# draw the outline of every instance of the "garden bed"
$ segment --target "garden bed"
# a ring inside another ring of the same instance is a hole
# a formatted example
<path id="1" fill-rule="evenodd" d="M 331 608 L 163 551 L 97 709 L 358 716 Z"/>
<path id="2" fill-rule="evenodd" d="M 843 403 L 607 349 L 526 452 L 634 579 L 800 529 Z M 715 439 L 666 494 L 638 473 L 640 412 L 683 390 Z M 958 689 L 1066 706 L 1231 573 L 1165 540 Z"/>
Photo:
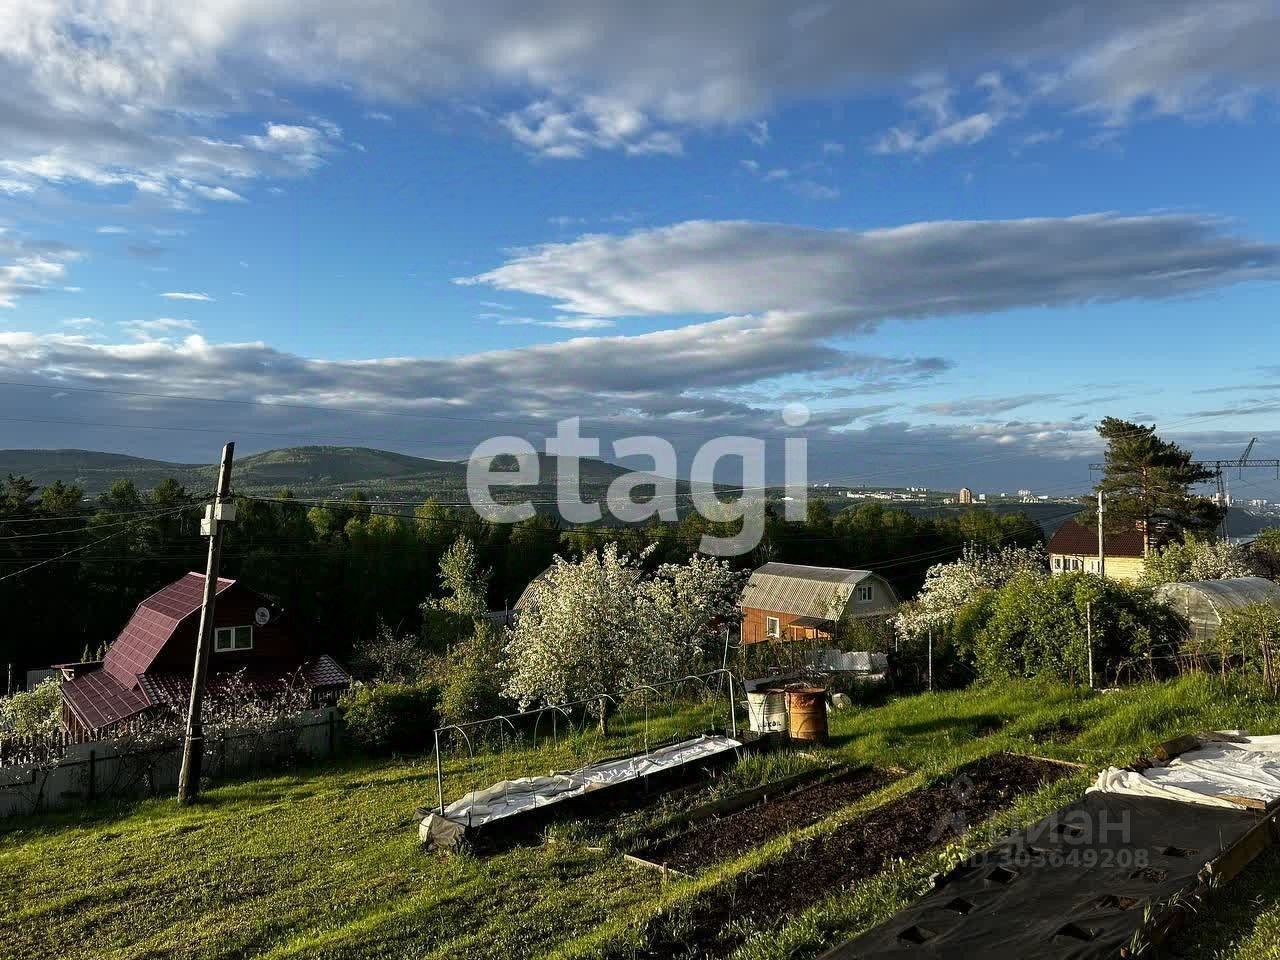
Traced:
<path id="1" fill-rule="evenodd" d="M 716 734 L 673 743 L 656 749 L 597 762 L 569 772 L 499 782 L 486 789 L 472 792 L 442 810 L 420 808 L 419 840 L 429 849 L 456 850 L 466 845 L 475 850 L 490 851 L 535 838 L 547 824 L 566 817 L 598 814 L 645 802 L 666 791 L 702 778 L 718 767 L 733 763 L 753 742 L 747 738 L 736 739 Z"/>
<path id="2" fill-rule="evenodd" d="M 687 874 L 713 863 L 739 856 L 775 837 L 811 825 L 897 779 L 895 774 L 866 767 L 833 771 L 818 771 L 754 789 L 741 796 L 728 798 L 722 802 L 723 815 L 709 809 L 705 817 L 691 817 L 695 822 L 687 829 L 667 839 L 633 851 L 631 859 Z"/>
<path id="3" fill-rule="evenodd" d="M 1018 797 L 1075 772 L 1072 767 L 1052 761 L 1009 754 L 997 754 L 968 764 L 946 779 L 924 786 L 828 834 L 800 844 L 759 873 L 742 878 L 732 889 L 719 888 L 694 905 L 690 912 L 674 920 L 674 930 L 658 930 L 648 946 L 628 955 L 659 958 L 723 957 L 759 930 L 770 928 L 840 890 L 875 875 L 895 860 L 912 858 L 986 820 Z"/>

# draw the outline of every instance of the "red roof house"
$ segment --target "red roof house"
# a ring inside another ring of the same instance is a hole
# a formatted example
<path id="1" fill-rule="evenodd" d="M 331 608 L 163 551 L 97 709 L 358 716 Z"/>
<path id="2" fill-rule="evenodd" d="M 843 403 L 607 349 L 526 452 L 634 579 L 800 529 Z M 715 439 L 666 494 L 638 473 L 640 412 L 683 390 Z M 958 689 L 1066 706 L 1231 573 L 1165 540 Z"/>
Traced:
<path id="1" fill-rule="evenodd" d="M 143 600 L 100 663 L 62 665 L 63 723 L 73 733 L 100 731 L 151 710 L 168 707 L 183 712 L 189 695 L 205 578 L 201 573 L 190 573 Z M 328 699 L 349 685 L 351 679 L 329 655 L 310 657 L 282 610 L 273 601 L 232 579 L 219 579 L 209 666 L 209 692 L 213 696 L 234 677 L 265 694 L 294 678 L 305 687 L 314 703 Z"/>

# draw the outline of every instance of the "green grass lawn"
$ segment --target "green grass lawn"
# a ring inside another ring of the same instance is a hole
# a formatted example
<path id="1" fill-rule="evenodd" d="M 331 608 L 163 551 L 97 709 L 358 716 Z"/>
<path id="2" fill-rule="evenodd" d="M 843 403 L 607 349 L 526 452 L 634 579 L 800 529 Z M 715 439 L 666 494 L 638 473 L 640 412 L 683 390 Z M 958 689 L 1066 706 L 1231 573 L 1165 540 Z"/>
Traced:
<path id="1" fill-rule="evenodd" d="M 0 822 L 0 955 L 17 958 L 272 957 L 384 957 L 493 958 L 619 956 L 661 924 L 676 924 L 691 899 L 783 855 L 798 835 L 779 838 L 737 860 L 664 887 L 656 875 L 626 866 L 618 850 L 674 809 L 820 761 L 775 755 L 749 759 L 712 787 L 606 821 L 579 821 L 552 828 L 553 844 L 514 850 L 484 859 L 425 854 L 417 847 L 415 808 L 435 799 L 435 768 L 431 760 L 357 761 L 216 787 L 193 809 L 165 800 Z M 1125 761 L 1167 736 L 1198 729 L 1244 727 L 1255 733 L 1280 732 L 1280 704 L 1239 686 L 1202 676 L 1105 695 L 1031 683 L 917 696 L 833 716 L 832 742 L 820 759 L 898 766 L 910 775 L 801 832 L 816 837 L 942 773 L 996 750 L 1009 749 L 1100 765 Z M 884 871 L 852 893 L 833 897 L 746 944 L 740 960 L 814 956 L 828 945 L 881 920 L 922 890 L 927 876 L 982 841 L 977 835 Z M 1218 895 L 1178 941 L 1185 956 L 1239 960 L 1280 957 L 1280 855 L 1269 854 Z M 476 782 L 564 767 L 605 749 L 589 736 L 538 751 L 481 758 L 474 768 L 460 760 L 447 786 L 451 798 Z M 988 827 L 1026 822 L 1079 794 L 1088 778 L 1081 774 L 1025 798 Z"/>

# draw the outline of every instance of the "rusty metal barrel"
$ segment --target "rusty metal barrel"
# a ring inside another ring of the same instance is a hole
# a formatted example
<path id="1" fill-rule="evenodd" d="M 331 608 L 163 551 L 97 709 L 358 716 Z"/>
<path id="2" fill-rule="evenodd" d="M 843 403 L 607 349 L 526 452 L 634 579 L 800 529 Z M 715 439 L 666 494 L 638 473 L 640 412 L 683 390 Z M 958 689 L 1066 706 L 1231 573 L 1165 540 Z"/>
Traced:
<path id="1" fill-rule="evenodd" d="M 791 687 L 786 690 L 786 703 L 790 736 L 793 741 L 816 743 L 824 743 L 828 735 L 828 724 L 826 708 L 826 690 L 820 687 Z"/>

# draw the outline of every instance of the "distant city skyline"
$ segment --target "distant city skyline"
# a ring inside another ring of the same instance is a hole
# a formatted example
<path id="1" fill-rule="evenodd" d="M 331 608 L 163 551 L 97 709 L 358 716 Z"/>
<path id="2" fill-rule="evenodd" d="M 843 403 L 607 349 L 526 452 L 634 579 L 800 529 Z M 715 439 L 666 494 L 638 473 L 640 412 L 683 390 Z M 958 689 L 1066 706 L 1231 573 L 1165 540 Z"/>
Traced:
<path id="1" fill-rule="evenodd" d="M 668 438 L 683 455 L 710 435 L 807 436 L 812 481 L 1071 492 L 1088 489 L 1096 420 L 1107 414 L 1150 423 L 1204 457 L 1236 456 L 1257 435 L 1256 456 L 1280 456 L 1280 336 L 1273 310 L 1280 267 L 1280 202 L 1273 187 L 1280 85 L 1280 9 L 1267 0 L 1015 6 L 997 3 L 877 5 L 475 4 L 465 8 L 398 0 L 363 8 L 217 3 L 152 10 L 61 0 L 0 15 L 0 448 L 73 447 L 184 461 L 211 461 L 225 438 L 244 453 L 305 443 L 348 444 L 454 460 L 496 432 L 541 440 L 561 417 L 580 415 L 602 439 L 648 432 Z M 1248 475 L 1232 488 L 1237 499 L 1280 499 L 1280 480 Z M 782 423 L 782 407 L 800 401 L 813 415 L 798 432 Z"/>

